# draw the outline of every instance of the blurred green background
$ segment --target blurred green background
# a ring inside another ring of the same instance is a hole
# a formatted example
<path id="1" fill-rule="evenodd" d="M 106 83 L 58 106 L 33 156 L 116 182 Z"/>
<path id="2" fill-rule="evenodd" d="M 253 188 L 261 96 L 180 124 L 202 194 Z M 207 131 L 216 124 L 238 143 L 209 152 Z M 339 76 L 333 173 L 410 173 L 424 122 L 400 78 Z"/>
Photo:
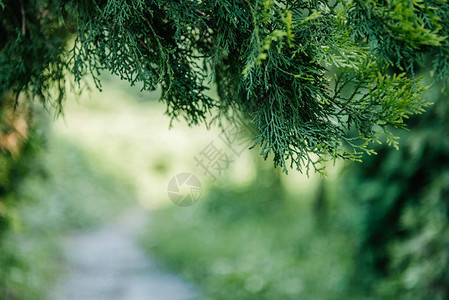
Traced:
<path id="1" fill-rule="evenodd" d="M 64 115 L 53 121 L 47 112 L 34 108 L 28 135 L 18 155 L 4 148 L 0 159 L 0 288 L 0 299 L 45 299 L 52 288 L 52 282 L 66 270 L 61 241 L 64 237 L 94 229 L 136 206 L 149 212 L 147 223 L 139 239 L 141 247 L 168 269 L 195 285 L 200 299 L 449 299 L 449 102 L 438 86 L 429 89 L 427 97 L 435 103 L 426 113 L 409 121 L 410 131 L 401 132 L 400 150 L 387 149 L 381 145 L 376 146 L 377 156 L 367 156 L 358 164 L 343 162 L 328 166 L 326 179 L 314 174 L 308 176 L 292 171 L 287 176 L 259 157 L 257 149 L 234 155 L 220 137 L 222 132 L 217 128 L 189 128 L 181 121 L 173 121 L 173 128 L 169 130 L 170 120 L 164 114 L 164 104 L 157 102 L 159 92 L 143 93 L 114 78 L 105 76 L 103 93 L 93 90 L 77 98 L 67 98 Z M 200 202 L 184 209 L 174 205 L 167 196 L 167 184 L 173 176 L 182 172 L 194 173 L 200 180 L 203 188 Z M 211 142 L 230 156 L 232 162 L 214 181 L 194 161 Z"/>

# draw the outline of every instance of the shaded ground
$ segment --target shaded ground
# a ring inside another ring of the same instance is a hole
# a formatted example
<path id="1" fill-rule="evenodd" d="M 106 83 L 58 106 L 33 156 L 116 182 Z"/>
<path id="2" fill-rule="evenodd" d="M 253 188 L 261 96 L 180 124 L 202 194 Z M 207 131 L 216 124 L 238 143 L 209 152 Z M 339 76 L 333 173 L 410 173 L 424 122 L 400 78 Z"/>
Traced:
<path id="1" fill-rule="evenodd" d="M 136 237 L 143 228 L 145 223 L 146 214 L 144 210 L 135 209 L 129 211 L 113 222 L 91 232 L 84 233 L 68 238 L 65 244 L 65 251 L 68 267 L 68 273 L 56 282 L 54 290 L 48 299 L 55 300 L 99 300 L 103 299 L 112 300 L 186 300 L 195 298 L 195 292 L 189 284 L 173 275 L 163 270 L 150 258 L 143 253 L 136 243 Z"/>

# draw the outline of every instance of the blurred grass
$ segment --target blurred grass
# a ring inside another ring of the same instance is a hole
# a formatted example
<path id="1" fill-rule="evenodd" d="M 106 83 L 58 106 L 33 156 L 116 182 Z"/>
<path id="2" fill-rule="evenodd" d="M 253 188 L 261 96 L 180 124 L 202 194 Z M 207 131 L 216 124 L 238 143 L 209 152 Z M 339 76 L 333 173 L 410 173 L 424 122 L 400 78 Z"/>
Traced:
<path id="1" fill-rule="evenodd" d="M 54 229 L 61 230 L 90 228 L 117 214 L 123 208 L 130 204 L 135 197 L 135 193 L 130 182 L 116 171 L 115 174 L 92 155 L 87 155 L 75 144 L 71 141 L 61 137 L 54 137 L 50 141 L 43 158 L 44 170 L 43 176 L 34 176 L 26 179 L 20 196 L 27 199 L 27 205 L 22 208 L 24 214 L 23 218 L 33 223 L 41 221 L 42 215 L 46 215 L 45 222 L 41 222 L 41 229 L 48 231 Z"/>
<path id="2" fill-rule="evenodd" d="M 146 249 L 173 270 L 180 273 L 188 279 L 198 284 L 203 294 L 202 299 L 345 299 L 349 288 L 348 275 L 352 267 L 351 263 L 354 253 L 354 238 L 341 219 L 333 212 L 338 209 L 337 201 L 328 196 L 329 213 L 325 220 L 313 214 L 312 207 L 316 196 L 314 184 L 310 184 L 308 190 L 301 193 L 286 193 L 285 198 L 276 197 L 273 193 L 273 185 L 262 185 L 256 179 L 252 184 L 241 187 L 233 183 L 213 189 L 195 206 L 188 208 L 172 208 L 155 212 L 147 233 L 141 240 Z M 327 189 L 332 192 L 335 188 L 335 180 L 329 180 Z"/>

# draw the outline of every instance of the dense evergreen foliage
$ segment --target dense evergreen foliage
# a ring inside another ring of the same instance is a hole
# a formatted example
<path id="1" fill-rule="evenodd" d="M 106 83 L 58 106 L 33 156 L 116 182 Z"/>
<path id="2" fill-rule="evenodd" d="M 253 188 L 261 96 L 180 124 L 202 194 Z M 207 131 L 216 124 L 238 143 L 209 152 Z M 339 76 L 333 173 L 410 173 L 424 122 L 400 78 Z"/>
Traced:
<path id="1" fill-rule="evenodd" d="M 172 117 L 182 116 L 191 124 L 206 122 L 209 115 L 228 115 L 240 110 L 250 117 L 260 132 L 255 140 L 265 158 L 272 153 L 274 162 L 286 171 L 289 165 L 300 170 L 318 167 L 317 162 L 340 157 L 358 159 L 362 150 L 370 152 L 369 143 L 379 140 L 379 134 L 386 133 L 387 142 L 396 146 L 390 127 L 404 127 L 404 120 L 409 114 L 422 112 L 425 105 L 420 96 L 423 89 L 414 74 L 414 66 L 425 51 L 434 54 L 434 75 L 442 78 L 447 72 L 447 5 L 445 1 L 422 1 L 392 0 L 379 3 L 372 1 L 276 1 L 272 0 L 198 1 L 142 1 L 72 1 L 2 1 L 0 14 L 2 43 L 0 47 L 2 76 L 0 90 L 28 91 L 44 100 L 49 99 L 51 82 L 60 87 L 55 103 L 61 104 L 64 91 L 64 72 L 70 72 L 78 82 L 87 74 L 92 75 L 100 88 L 98 74 L 105 69 L 134 84 L 141 84 L 144 90 L 163 89 L 162 99 L 167 105 L 167 113 Z M 71 51 L 65 52 L 65 41 L 70 30 L 74 32 L 75 41 Z M 206 94 L 211 82 L 215 83 L 220 99 L 214 99 Z"/>
<path id="2" fill-rule="evenodd" d="M 65 89 L 65 71 L 68 66 L 64 50 L 66 46 L 68 32 L 66 26 L 62 23 L 58 1 L 0 1 L 0 94 L 13 93 L 18 97 L 20 92 L 26 92 L 43 100 L 51 100 L 55 103 L 61 105 Z M 59 94 L 53 94 L 54 87 L 58 88 Z"/>

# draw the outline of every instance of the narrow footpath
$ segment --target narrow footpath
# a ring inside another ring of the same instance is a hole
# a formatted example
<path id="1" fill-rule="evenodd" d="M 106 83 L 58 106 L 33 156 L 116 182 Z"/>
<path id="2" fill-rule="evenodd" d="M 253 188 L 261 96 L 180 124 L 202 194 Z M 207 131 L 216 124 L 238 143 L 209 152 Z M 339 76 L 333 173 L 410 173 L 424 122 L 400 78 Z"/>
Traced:
<path id="1" fill-rule="evenodd" d="M 196 299 L 196 293 L 191 285 L 174 275 L 162 269 L 140 249 L 136 241 L 137 236 L 146 224 L 145 220 L 149 213 L 142 209 L 132 209 L 111 223 L 90 232 L 81 233 L 66 240 L 64 246 L 68 272 L 57 281 L 49 299 L 54 300 L 188 300 Z"/>

